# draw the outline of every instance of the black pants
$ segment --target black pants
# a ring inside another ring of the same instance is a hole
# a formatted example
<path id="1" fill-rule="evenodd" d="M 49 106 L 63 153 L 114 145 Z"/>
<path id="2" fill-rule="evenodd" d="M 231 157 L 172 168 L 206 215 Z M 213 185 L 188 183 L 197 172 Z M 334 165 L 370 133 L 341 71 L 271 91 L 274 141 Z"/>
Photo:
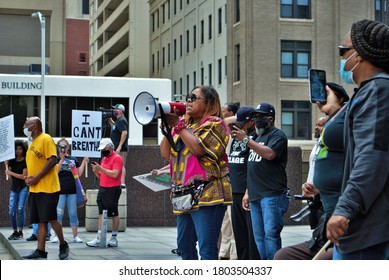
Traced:
<path id="1" fill-rule="evenodd" d="M 245 194 L 233 193 L 233 203 L 231 209 L 231 213 L 232 225 L 236 244 L 237 254 L 239 260 L 260 260 L 260 256 L 258 252 L 253 233 L 250 212 L 243 209 L 242 204 L 242 199 Z"/>

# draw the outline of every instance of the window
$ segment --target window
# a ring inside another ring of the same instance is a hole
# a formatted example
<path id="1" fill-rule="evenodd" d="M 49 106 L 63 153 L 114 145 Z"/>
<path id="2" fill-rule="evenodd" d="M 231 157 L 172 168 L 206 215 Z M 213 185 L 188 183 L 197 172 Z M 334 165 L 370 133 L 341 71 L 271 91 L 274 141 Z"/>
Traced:
<path id="1" fill-rule="evenodd" d="M 307 78 L 308 74 L 308 69 L 310 68 L 311 58 L 311 42 L 303 41 L 281 41 L 281 78 Z"/>
<path id="2" fill-rule="evenodd" d="M 189 86 L 190 80 L 189 75 L 186 75 L 186 93 L 189 93 Z"/>
<path id="3" fill-rule="evenodd" d="M 183 5 L 183 1 L 182 0 L 178 0 L 180 1 L 180 10 L 182 10 Z"/>
<path id="4" fill-rule="evenodd" d="M 166 13 L 165 8 L 165 2 L 162 6 L 162 24 L 165 24 L 165 11 Z"/>
<path id="5" fill-rule="evenodd" d="M 173 83 L 173 95 L 177 95 L 177 84 L 175 80 Z"/>
<path id="6" fill-rule="evenodd" d="M 196 49 L 196 42 L 197 44 L 196 39 L 196 34 L 197 36 L 196 31 L 196 25 L 194 25 L 193 28 L 193 49 Z"/>
<path id="7" fill-rule="evenodd" d="M 196 75 L 196 71 L 194 71 L 193 74 L 193 89 L 196 85 L 196 81 L 197 79 Z"/>
<path id="8" fill-rule="evenodd" d="M 156 13 L 156 18 L 157 28 L 159 28 L 159 10 L 157 10 Z"/>
<path id="9" fill-rule="evenodd" d="M 168 0 L 167 2 L 168 8 L 168 12 L 167 10 L 168 14 L 168 20 L 170 20 L 170 0 Z"/>
<path id="10" fill-rule="evenodd" d="M 82 14 L 89 14 L 89 0 L 82 0 Z"/>
<path id="11" fill-rule="evenodd" d="M 222 32 L 222 8 L 219 8 L 218 11 L 218 34 L 221 34 Z"/>
<path id="12" fill-rule="evenodd" d="M 171 49 L 170 51 L 171 47 L 170 49 L 170 43 L 168 43 L 168 49 L 167 50 L 168 54 L 167 52 L 168 58 L 168 65 L 170 65 L 170 55 Z"/>
<path id="13" fill-rule="evenodd" d="M 208 71 L 209 81 L 209 85 L 212 85 L 212 64 L 209 64 L 208 67 Z"/>
<path id="14" fill-rule="evenodd" d="M 211 40 L 212 38 L 212 15 L 209 15 L 208 20 L 209 20 L 208 31 L 208 36 L 209 34 L 208 39 Z"/>
<path id="15" fill-rule="evenodd" d="M 87 62 L 86 59 L 87 55 L 85 54 L 87 53 L 81 52 L 79 54 L 79 63 L 86 63 Z"/>
<path id="16" fill-rule="evenodd" d="M 160 64 L 160 58 L 159 51 L 157 51 L 157 71 L 159 71 L 160 67 L 159 62 Z"/>
<path id="17" fill-rule="evenodd" d="M 204 67 L 201 67 L 200 72 L 201 70 L 201 85 L 204 85 Z"/>
<path id="18" fill-rule="evenodd" d="M 280 13 L 282 18 L 300 18 L 309 19 L 311 18 L 310 7 L 310 0 L 281 0 L 281 6 L 280 4 L 281 9 Z"/>
<path id="19" fill-rule="evenodd" d="M 386 4 L 387 4 L 386 0 L 375 0 L 375 20 L 386 24 L 386 14 L 387 8 Z"/>
<path id="20" fill-rule="evenodd" d="M 190 37 L 189 30 L 187 30 L 186 33 L 186 53 L 189 53 L 190 46 L 189 43 L 190 45 L 189 35 Z"/>
<path id="21" fill-rule="evenodd" d="M 177 12 L 177 0 L 174 0 L 173 7 L 173 12 L 175 16 Z"/>
<path id="22" fill-rule="evenodd" d="M 218 59 L 218 83 L 219 85 L 222 84 L 222 59 Z"/>
<path id="23" fill-rule="evenodd" d="M 183 82 L 181 77 L 179 80 L 179 85 L 180 89 L 179 94 L 182 95 L 182 86 L 183 88 L 182 82 Z"/>
<path id="24" fill-rule="evenodd" d="M 152 60 L 151 58 L 152 67 L 151 65 L 152 71 L 152 73 L 155 73 L 155 56 L 156 55 L 152 54 Z"/>
<path id="25" fill-rule="evenodd" d="M 201 20 L 200 25 L 201 30 L 200 31 L 200 43 L 203 44 L 204 44 L 204 20 Z"/>
<path id="26" fill-rule="evenodd" d="M 236 45 L 235 46 L 235 75 L 234 80 L 235 82 L 240 81 L 240 45 L 238 44 Z"/>
<path id="27" fill-rule="evenodd" d="M 224 57 L 224 61 L 225 65 L 224 63 L 225 67 L 224 65 L 225 76 L 227 76 L 227 56 Z"/>
<path id="28" fill-rule="evenodd" d="M 289 139 L 311 139 L 311 109 L 312 107 L 309 101 L 281 101 L 281 128 L 288 138 Z"/>
<path id="29" fill-rule="evenodd" d="M 176 61 L 177 55 L 177 43 L 176 39 L 174 39 L 173 44 L 173 57 L 174 61 Z"/>
<path id="30" fill-rule="evenodd" d="M 180 57 L 182 57 L 183 49 L 182 35 L 180 35 Z"/>
<path id="31" fill-rule="evenodd" d="M 235 0 L 235 12 L 234 10 L 235 14 L 234 12 L 235 18 L 234 16 L 235 22 L 235 23 L 240 22 L 240 0 Z"/>
<path id="32" fill-rule="evenodd" d="M 156 31 L 155 30 L 155 14 L 154 12 L 151 16 L 151 24 L 152 32 Z"/>
<path id="33" fill-rule="evenodd" d="M 163 47 L 162 50 L 162 66 L 164 69 L 165 65 L 165 47 Z"/>

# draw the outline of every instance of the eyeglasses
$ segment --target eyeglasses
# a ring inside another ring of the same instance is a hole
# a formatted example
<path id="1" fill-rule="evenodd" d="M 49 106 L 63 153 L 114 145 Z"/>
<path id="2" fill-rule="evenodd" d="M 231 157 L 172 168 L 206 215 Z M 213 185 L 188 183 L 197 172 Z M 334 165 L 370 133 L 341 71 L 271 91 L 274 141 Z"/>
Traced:
<path id="1" fill-rule="evenodd" d="M 339 56 L 342 56 L 340 57 L 344 56 L 345 53 L 352 49 L 354 49 L 353 46 L 338 46 L 339 52 Z"/>
<path id="2" fill-rule="evenodd" d="M 204 98 L 199 97 L 195 94 L 193 93 L 189 93 L 191 94 L 187 94 L 186 97 L 186 101 L 187 103 L 189 99 L 193 102 L 197 100 L 197 99 L 201 100 L 202 98 L 204 101 Z"/>

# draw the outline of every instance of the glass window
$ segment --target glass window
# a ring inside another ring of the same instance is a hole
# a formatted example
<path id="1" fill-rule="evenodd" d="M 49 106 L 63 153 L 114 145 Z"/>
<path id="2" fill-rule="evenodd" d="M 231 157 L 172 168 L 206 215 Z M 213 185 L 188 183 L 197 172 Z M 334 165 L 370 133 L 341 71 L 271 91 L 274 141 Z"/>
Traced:
<path id="1" fill-rule="evenodd" d="M 281 128 L 285 133 L 289 139 L 305 139 L 303 140 L 311 139 L 311 105 L 309 101 L 281 101 Z"/>
<path id="2" fill-rule="evenodd" d="M 235 14 L 234 12 L 235 16 L 235 23 L 240 22 L 240 0 L 235 0 L 235 12 L 234 10 Z"/>
<path id="3" fill-rule="evenodd" d="M 387 5 L 386 7 L 387 2 L 384 0 L 375 0 L 375 20 L 378 21 L 382 22 L 386 24 L 386 17 Z"/>
<path id="4" fill-rule="evenodd" d="M 311 42 L 301 41 L 281 41 L 281 77 L 286 78 L 307 78 L 308 74 L 308 69 L 310 68 L 311 54 Z"/>
<path id="5" fill-rule="evenodd" d="M 281 17 L 286 18 L 299 18 L 310 19 L 311 17 L 311 13 L 310 0 L 280 0 L 281 5 L 280 6 L 280 11 Z"/>
<path id="6" fill-rule="evenodd" d="M 89 0 L 82 0 L 82 14 L 89 14 Z"/>

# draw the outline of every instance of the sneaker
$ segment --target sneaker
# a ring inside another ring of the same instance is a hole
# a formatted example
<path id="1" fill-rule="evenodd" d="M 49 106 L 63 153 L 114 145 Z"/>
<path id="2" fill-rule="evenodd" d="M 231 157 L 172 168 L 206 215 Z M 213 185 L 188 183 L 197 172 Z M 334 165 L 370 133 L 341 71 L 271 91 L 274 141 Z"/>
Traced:
<path id="1" fill-rule="evenodd" d="M 37 250 L 33 251 L 31 254 L 21 257 L 24 259 L 47 259 L 47 252 Z"/>
<path id="2" fill-rule="evenodd" d="M 26 239 L 26 241 L 37 241 L 38 239 L 36 235 L 32 234 L 29 238 Z"/>
<path id="3" fill-rule="evenodd" d="M 77 236 L 73 238 L 73 243 L 83 243 L 83 241 Z"/>
<path id="4" fill-rule="evenodd" d="M 8 237 L 8 240 L 18 240 L 16 239 L 18 235 L 18 233 L 19 232 L 15 231 Z"/>
<path id="5" fill-rule="evenodd" d="M 100 247 L 100 239 L 97 238 L 93 240 L 86 243 L 87 246 L 92 247 Z"/>
<path id="6" fill-rule="evenodd" d="M 121 189 L 126 189 L 127 188 L 125 184 L 121 184 Z"/>
<path id="7" fill-rule="evenodd" d="M 59 241 L 58 237 L 56 236 L 49 242 L 54 243 L 58 243 Z"/>
<path id="8" fill-rule="evenodd" d="M 50 241 L 50 235 L 47 235 L 46 237 L 46 241 Z"/>
<path id="9" fill-rule="evenodd" d="M 20 230 L 17 234 L 16 240 L 20 240 L 23 239 L 23 232 L 21 231 Z"/>
<path id="10" fill-rule="evenodd" d="M 68 258 L 70 250 L 69 249 L 68 242 L 67 244 L 66 240 L 64 244 L 60 244 L 59 249 L 59 254 L 58 256 L 60 260 L 63 260 Z"/>
<path id="11" fill-rule="evenodd" d="M 118 245 L 118 241 L 116 237 L 111 237 L 108 243 L 108 247 L 117 247 Z"/>

